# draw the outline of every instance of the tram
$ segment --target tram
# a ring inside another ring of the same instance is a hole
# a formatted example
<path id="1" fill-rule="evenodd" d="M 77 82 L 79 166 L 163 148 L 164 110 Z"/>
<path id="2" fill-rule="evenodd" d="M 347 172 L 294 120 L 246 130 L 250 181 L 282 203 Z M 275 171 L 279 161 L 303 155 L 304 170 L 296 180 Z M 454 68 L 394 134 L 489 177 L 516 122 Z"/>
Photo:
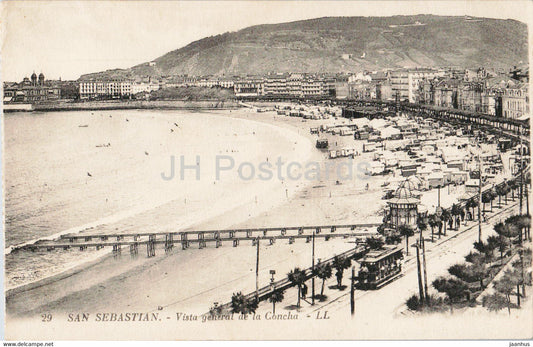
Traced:
<path id="1" fill-rule="evenodd" d="M 356 287 L 363 290 L 378 289 L 383 286 L 402 276 L 402 266 L 401 262 L 403 258 L 402 249 L 395 246 L 386 245 L 382 249 L 369 251 L 363 258 L 358 261 L 360 264 L 360 269 L 358 273 Z"/>

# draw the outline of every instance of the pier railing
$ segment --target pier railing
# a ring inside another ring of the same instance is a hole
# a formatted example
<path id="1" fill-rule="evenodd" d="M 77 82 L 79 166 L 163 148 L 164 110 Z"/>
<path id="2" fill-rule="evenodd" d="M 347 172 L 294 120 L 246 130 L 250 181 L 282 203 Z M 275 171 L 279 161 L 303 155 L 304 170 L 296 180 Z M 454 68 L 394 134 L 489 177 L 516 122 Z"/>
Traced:
<path id="1" fill-rule="evenodd" d="M 99 249 L 112 246 L 113 253 L 118 254 L 122 252 L 122 247 L 127 246 L 131 255 L 137 255 L 141 245 L 146 247 L 148 257 L 155 257 L 156 245 L 164 245 L 165 252 L 171 251 L 176 244 L 181 245 L 183 250 L 188 249 L 193 244 L 197 244 L 199 249 L 206 248 L 209 243 L 217 248 L 222 246 L 223 242 L 230 243 L 235 247 L 239 246 L 241 242 L 250 241 L 252 246 L 262 240 L 266 240 L 272 245 L 278 240 L 288 240 L 290 245 L 298 239 L 304 239 L 309 243 L 313 237 L 327 240 L 340 237 L 345 238 L 353 237 L 362 238 L 376 234 L 379 223 L 363 223 L 358 224 L 275 227 L 239 229 L 185 231 L 177 232 L 145 233 L 91 233 L 69 234 L 63 235 L 57 239 L 42 241 L 16 248 L 11 252 L 23 249 L 32 251 L 64 249 L 79 248 L 80 252 L 92 247 Z"/>

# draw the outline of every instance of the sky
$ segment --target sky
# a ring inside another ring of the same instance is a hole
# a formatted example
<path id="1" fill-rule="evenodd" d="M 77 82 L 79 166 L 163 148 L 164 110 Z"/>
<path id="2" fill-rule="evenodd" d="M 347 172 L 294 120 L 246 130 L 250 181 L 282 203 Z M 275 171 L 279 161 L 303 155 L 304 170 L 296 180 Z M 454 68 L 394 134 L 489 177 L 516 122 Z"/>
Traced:
<path id="1" fill-rule="evenodd" d="M 97 1 L 2 1 L 2 44 L 0 56 L 1 75 L 2 81 L 18 81 L 34 72 L 43 72 L 48 79 L 76 79 L 82 74 L 116 68 L 126 68 L 152 60 L 168 52 L 182 47 L 193 41 L 209 36 L 237 30 L 256 24 L 277 23 L 328 16 L 382 16 L 415 14 L 466 15 L 507 19 L 512 18 L 527 23 L 533 23 L 533 6 L 531 1 L 467 1 L 275 1 Z"/>

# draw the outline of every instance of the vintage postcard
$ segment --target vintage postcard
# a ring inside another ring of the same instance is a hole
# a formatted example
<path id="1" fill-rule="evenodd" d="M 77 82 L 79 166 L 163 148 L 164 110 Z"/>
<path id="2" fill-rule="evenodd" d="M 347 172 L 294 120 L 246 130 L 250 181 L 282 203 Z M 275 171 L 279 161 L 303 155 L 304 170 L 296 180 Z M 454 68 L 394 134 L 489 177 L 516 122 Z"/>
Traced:
<path id="1" fill-rule="evenodd" d="M 530 199 L 530 107 L 529 68 L 533 5 L 528 1 L 322 1 L 2 1 L 2 102 L 3 276 L 4 296 L 3 337 L 4 341 L 121 340 L 436 340 L 495 339 L 529 341 L 533 338 L 533 306 Z"/>

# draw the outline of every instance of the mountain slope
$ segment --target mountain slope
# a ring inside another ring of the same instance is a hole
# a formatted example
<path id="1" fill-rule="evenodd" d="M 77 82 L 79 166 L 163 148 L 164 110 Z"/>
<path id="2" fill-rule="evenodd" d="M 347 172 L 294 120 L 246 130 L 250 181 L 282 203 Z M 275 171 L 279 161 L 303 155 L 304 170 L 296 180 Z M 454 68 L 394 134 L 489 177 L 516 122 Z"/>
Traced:
<path id="1" fill-rule="evenodd" d="M 527 59 L 527 25 L 514 20 L 507 20 L 465 17 L 450 17 L 427 15 L 412 16 L 372 17 L 329 17 L 286 23 L 254 26 L 233 32 L 202 39 L 155 59 L 156 65 L 141 64 L 130 69 L 107 71 L 102 74 L 120 76 L 153 76 L 186 74 L 191 75 L 208 75 L 263 74 L 269 72 L 330 72 L 353 71 L 411 66 L 454 66 L 470 68 L 482 66 L 507 68 Z M 101 73 L 82 76 L 87 77 L 101 76 Z"/>

